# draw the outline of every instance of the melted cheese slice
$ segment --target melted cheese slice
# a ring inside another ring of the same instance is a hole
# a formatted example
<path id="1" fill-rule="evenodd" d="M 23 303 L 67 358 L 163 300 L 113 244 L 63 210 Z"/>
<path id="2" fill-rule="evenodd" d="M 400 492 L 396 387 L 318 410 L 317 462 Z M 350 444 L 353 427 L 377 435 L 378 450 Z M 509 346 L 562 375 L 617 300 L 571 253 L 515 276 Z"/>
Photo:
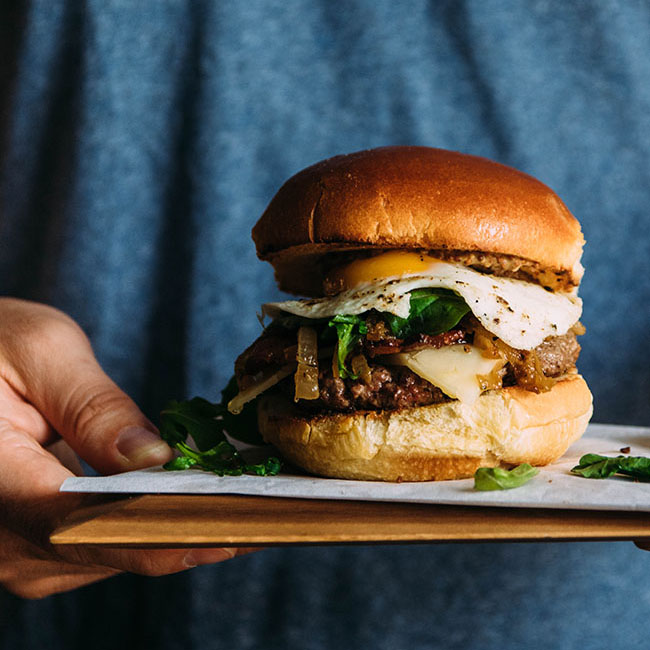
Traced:
<path id="1" fill-rule="evenodd" d="M 582 310 L 582 301 L 574 294 L 548 291 L 536 284 L 519 280 L 480 273 L 461 264 L 449 263 L 425 257 L 428 264 L 426 271 L 421 268 L 419 256 L 418 261 L 411 265 L 413 270 L 397 276 L 366 281 L 331 297 L 307 300 L 294 300 L 264 304 L 262 308 L 263 314 L 274 318 L 284 313 L 315 319 L 328 318 L 338 314 L 355 315 L 374 309 L 380 312 L 388 312 L 406 319 L 410 309 L 410 291 L 421 288 L 441 288 L 451 290 L 462 297 L 484 327 L 513 348 L 527 350 L 535 348 L 547 337 L 563 335 L 579 320 Z M 343 280 L 353 283 L 370 277 L 394 267 L 397 259 L 379 269 L 382 256 L 378 256 L 373 266 L 368 263 L 356 270 L 349 269 Z"/>
<path id="2" fill-rule="evenodd" d="M 429 348 L 413 352 L 395 354 L 385 358 L 387 362 L 408 367 L 413 372 L 441 389 L 447 396 L 469 404 L 474 403 L 484 390 L 485 377 L 489 377 L 505 364 L 504 359 L 485 358 L 479 349 L 473 346 L 460 344 L 448 346 L 438 349 Z"/>

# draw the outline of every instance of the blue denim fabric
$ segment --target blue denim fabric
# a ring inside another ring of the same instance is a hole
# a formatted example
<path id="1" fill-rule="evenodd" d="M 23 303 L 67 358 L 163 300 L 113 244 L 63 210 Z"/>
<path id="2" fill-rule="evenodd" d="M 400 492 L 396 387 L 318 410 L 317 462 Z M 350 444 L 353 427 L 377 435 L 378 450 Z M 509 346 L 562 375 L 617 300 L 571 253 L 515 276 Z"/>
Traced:
<path id="1" fill-rule="evenodd" d="M 88 332 L 105 369 L 153 416 L 167 398 L 201 394 L 214 399 L 231 373 L 234 357 L 260 333 L 254 313 L 262 301 L 278 296 L 269 266 L 257 261 L 248 232 L 279 185 L 295 171 L 328 155 L 386 144 L 423 144 L 488 156 L 531 173 L 554 188 L 580 220 L 587 240 L 583 295 L 587 330 L 579 364 L 595 395 L 595 420 L 650 425 L 650 373 L 648 361 L 650 305 L 650 11 L 645 3 L 606 0 L 571 3 L 535 1 L 258 0 L 244 3 L 201 0 L 90 0 L 86 2 L 35 0 L 0 9 L 0 292 L 50 302 L 74 316 Z M 275 550 L 155 581 L 128 576 L 32 604 L 0 595 L 0 648 L 76 647 L 247 648 L 576 648 L 647 647 L 645 625 L 650 616 L 649 556 L 625 544 L 543 544 Z"/>

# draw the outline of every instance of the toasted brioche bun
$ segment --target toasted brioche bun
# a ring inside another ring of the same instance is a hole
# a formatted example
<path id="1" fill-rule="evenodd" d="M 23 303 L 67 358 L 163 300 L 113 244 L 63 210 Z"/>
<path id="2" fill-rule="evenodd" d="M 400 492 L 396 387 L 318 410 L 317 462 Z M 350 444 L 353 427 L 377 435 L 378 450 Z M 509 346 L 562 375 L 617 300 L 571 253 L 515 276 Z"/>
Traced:
<path id="1" fill-rule="evenodd" d="M 429 147 L 386 147 L 335 157 L 315 164 L 293 176 L 278 191 L 252 231 L 259 257 L 273 264 L 280 288 L 293 293 L 321 296 L 323 268 L 327 267 L 326 257 L 344 251 L 403 248 L 433 251 L 474 252 L 511 256 L 537 265 L 544 271 L 566 278 L 569 285 L 577 285 L 583 272 L 579 262 L 584 241 L 579 224 L 556 194 L 545 185 L 528 175 L 484 158 Z"/>
<path id="2" fill-rule="evenodd" d="M 276 446 L 288 460 L 314 474 L 339 478 L 393 481 L 419 481 L 470 478 L 479 466 L 508 467 L 525 462 L 535 465 L 544 465 L 558 459 L 585 430 L 592 413 L 592 396 L 581 375 L 572 374 L 559 381 L 549 392 L 535 393 L 515 387 L 486 392 L 471 406 L 457 401 L 396 411 L 360 412 L 349 414 L 331 414 L 310 418 L 298 417 L 292 403 L 276 395 L 263 396 L 258 407 L 260 432 L 266 441 Z"/>

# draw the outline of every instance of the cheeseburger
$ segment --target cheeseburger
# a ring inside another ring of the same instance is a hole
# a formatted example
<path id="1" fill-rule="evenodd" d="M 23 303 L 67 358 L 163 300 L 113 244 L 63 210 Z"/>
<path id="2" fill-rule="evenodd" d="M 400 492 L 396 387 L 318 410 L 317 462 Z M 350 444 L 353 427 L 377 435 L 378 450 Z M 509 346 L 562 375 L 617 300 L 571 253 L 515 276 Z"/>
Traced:
<path id="1" fill-rule="evenodd" d="M 236 361 L 235 372 L 239 392 L 227 405 L 236 414 L 254 399 L 261 436 L 292 462 L 310 472 L 331 477 L 396 481 L 421 481 L 470 477 L 479 466 L 508 467 L 525 462 L 539 466 L 555 460 L 583 433 L 592 412 L 592 394 L 575 368 L 580 349 L 576 337 L 585 331 L 579 321 L 582 306 L 577 291 L 583 271 L 580 261 L 584 241 L 579 224 L 554 192 L 531 176 L 483 158 L 427 147 L 388 147 L 329 158 L 302 171 L 283 184 L 252 231 L 259 258 L 272 263 L 280 289 L 309 298 L 267 303 L 261 310 L 268 323 L 262 334 Z"/>

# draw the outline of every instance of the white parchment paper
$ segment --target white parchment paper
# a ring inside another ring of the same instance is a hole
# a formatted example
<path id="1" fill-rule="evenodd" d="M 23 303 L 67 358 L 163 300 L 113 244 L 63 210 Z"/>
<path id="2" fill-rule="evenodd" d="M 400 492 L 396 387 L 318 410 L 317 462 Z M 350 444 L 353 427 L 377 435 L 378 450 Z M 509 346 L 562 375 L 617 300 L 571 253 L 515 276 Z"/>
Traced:
<path id="1" fill-rule="evenodd" d="M 613 456 L 620 455 L 620 448 L 631 447 L 630 455 L 650 456 L 650 428 L 591 424 L 583 437 L 570 448 L 563 458 L 551 465 L 541 469 L 540 474 L 524 486 L 511 490 L 480 492 L 473 490 L 473 479 L 418 483 L 391 483 L 329 479 L 300 475 L 281 474 L 275 477 L 242 476 L 238 477 L 222 477 L 200 470 L 171 472 L 155 468 L 106 477 L 78 477 L 67 479 L 60 489 L 65 492 L 131 494 L 153 493 L 162 494 L 233 494 L 304 498 L 407 502 L 441 504 L 574 509 L 637 511 L 650 512 L 650 484 L 617 477 L 604 480 L 584 479 L 568 472 L 585 452 Z"/>

